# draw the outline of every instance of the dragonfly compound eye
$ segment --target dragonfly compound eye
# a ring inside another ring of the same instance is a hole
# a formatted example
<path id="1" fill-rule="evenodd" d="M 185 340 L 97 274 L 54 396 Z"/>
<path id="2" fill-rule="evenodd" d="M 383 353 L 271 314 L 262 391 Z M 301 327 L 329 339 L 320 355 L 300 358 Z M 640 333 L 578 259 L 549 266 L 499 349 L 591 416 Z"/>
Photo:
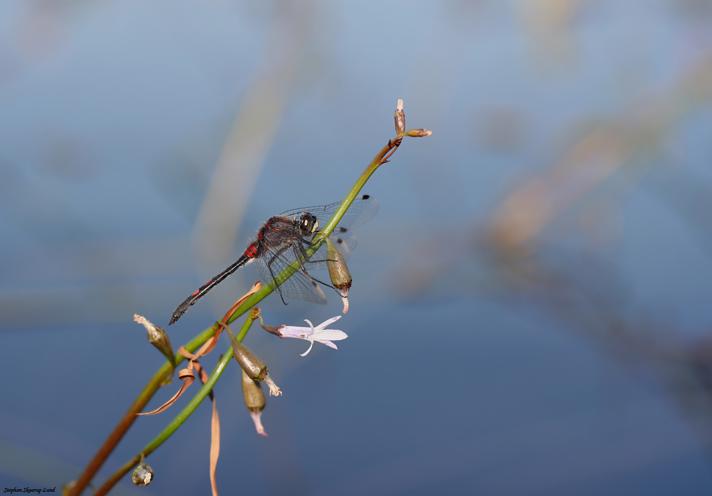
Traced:
<path id="1" fill-rule="evenodd" d="M 300 229 L 304 235 L 313 234 L 318 228 L 318 223 L 317 219 L 314 215 L 306 213 L 307 214 L 302 215 L 300 223 Z"/>

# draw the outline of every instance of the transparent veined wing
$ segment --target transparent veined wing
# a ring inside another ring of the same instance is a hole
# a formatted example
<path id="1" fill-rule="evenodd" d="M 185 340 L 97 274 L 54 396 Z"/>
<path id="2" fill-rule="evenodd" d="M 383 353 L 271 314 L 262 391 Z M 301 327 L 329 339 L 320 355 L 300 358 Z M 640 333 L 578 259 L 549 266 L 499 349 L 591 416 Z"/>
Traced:
<path id="1" fill-rule="evenodd" d="M 357 243 L 353 233 L 355 228 L 372 219 L 378 211 L 378 203 L 369 194 L 365 194 L 354 201 L 330 236 L 341 253 L 347 259 L 356 247 Z M 305 213 L 310 213 L 318 219 L 320 226 L 324 226 L 338 209 L 342 202 L 334 202 L 324 205 L 307 206 L 289 210 L 281 213 L 282 215 L 296 218 Z M 312 258 L 313 261 L 326 260 L 326 253 L 323 246 Z"/>
<path id="2" fill-rule="evenodd" d="M 334 234 L 345 234 L 349 232 L 354 228 L 372 219 L 378 211 L 378 204 L 369 194 L 364 194 L 354 200 L 349 208 L 345 213 L 337 227 L 334 231 Z M 304 213 L 310 213 L 318 219 L 320 226 L 324 226 L 338 209 L 342 202 L 334 202 L 324 205 L 315 205 L 302 207 L 285 211 L 279 214 L 286 216 L 297 217 Z"/>
<path id="3" fill-rule="evenodd" d="M 326 243 L 306 261 L 302 259 L 299 241 L 268 249 L 266 253 L 258 259 L 257 265 L 264 283 L 271 283 L 288 266 L 298 260 L 302 268 L 281 285 L 278 290 L 285 302 L 289 299 L 299 299 L 316 303 L 326 303 L 326 297 L 322 285 L 331 288 L 331 285 L 327 282 L 328 276 L 324 275 L 324 279 L 318 279 L 314 276 L 323 277 L 319 272 L 326 267 L 327 255 Z M 345 258 L 352 252 L 356 245 L 353 235 L 353 228 L 373 218 L 378 209 L 377 203 L 370 195 L 364 194 L 353 202 L 330 237 Z M 279 216 L 297 218 L 305 213 L 309 213 L 317 218 L 320 226 L 324 226 L 338 209 L 342 202 L 334 202 L 324 205 L 317 205 L 302 207 L 281 212 Z M 303 249 L 308 248 L 308 244 L 304 244 Z"/>
<path id="4" fill-rule="evenodd" d="M 286 304 L 291 299 L 297 299 L 320 304 L 326 303 L 326 296 L 318 281 L 311 276 L 303 265 L 294 274 L 280 285 L 275 292 L 281 295 Z M 283 250 L 268 249 L 266 253 L 257 260 L 256 264 L 263 283 L 269 284 L 273 283 L 275 278 L 285 269 L 293 263 L 298 260 L 293 246 L 288 246 Z"/>

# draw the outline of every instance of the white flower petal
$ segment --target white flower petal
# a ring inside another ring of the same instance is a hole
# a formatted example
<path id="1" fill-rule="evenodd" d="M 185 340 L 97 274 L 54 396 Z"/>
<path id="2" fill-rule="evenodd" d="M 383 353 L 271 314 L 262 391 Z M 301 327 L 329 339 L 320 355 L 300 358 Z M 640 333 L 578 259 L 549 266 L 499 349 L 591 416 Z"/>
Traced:
<path id="1" fill-rule="evenodd" d="M 324 340 L 335 341 L 347 339 L 348 335 L 344 331 L 331 329 L 324 329 L 326 330 L 321 330 L 314 333 L 313 338 L 316 340 Z"/>
<path id="2" fill-rule="evenodd" d="M 256 412 L 250 412 L 250 415 L 253 421 L 257 434 L 265 437 L 268 435 L 262 423 L 261 418 L 261 410 Z"/>
<path id="3" fill-rule="evenodd" d="M 329 325 L 337 321 L 342 318 L 341 314 L 331 318 L 323 322 L 317 326 L 316 327 L 317 331 L 325 329 Z"/>
<path id="4" fill-rule="evenodd" d="M 267 385 L 269 390 L 269 394 L 272 396 L 279 396 L 283 395 L 281 390 L 276 384 L 270 376 L 271 375 L 267 375 L 263 380 L 263 382 Z"/>
<path id="5" fill-rule="evenodd" d="M 279 328 L 280 337 L 299 339 L 311 342 L 308 349 L 299 356 L 306 357 L 311 351 L 315 341 L 334 349 L 339 349 L 332 341 L 346 340 L 348 336 L 344 331 L 336 329 L 326 329 L 327 326 L 339 320 L 342 316 L 338 315 L 323 322 L 315 327 L 310 320 L 304 319 L 305 323 L 310 327 L 281 325 Z"/>
<path id="6" fill-rule="evenodd" d="M 349 309 L 349 301 L 347 297 L 343 296 L 342 297 L 342 313 L 344 314 L 348 313 Z"/>
<path id="7" fill-rule="evenodd" d="M 302 354 L 299 355 L 302 357 L 306 357 L 310 352 L 313 347 L 314 341 L 314 340 L 309 339 L 310 343 L 310 345 L 308 349 Z"/>
<path id="8" fill-rule="evenodd" d="M 339 348 L 333 342 L 326 340 L 322 340 L 324 341 L 318 341 L 321 343 L 328 347 L 329 347 L 335 350 Z"/>
<path id="9" fill-rule="evenodd" d="M 279 328 L 280 336 L 285 337 L 303 339 L 307 339 L 313 332 L 314 329 L 300 326 L 283 326 Z"/>

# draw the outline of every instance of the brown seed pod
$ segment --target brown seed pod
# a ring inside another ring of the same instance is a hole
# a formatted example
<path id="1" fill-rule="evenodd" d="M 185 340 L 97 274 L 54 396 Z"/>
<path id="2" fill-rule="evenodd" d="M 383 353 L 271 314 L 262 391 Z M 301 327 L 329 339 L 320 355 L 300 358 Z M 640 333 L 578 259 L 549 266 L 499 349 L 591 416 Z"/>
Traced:
<path id="1" fill-rule="evenodd" d="M 242 374 L 242 385 L 243 397 L 246 408 L 251 412 L 260 412 L 265 408 L 266 402 L 265 396 L 262 391 L 260 384 L 249 377 L 243 369 Z"/>
<path id="2" fill-rule="evenodd" d="M 132 473 L 131 478 L 132 483 L 138 486 L 147 486 L 152 482 L 154 474 L 152 467 L 142 461 L 135 468 Z"/>
<path id="3" fill-rule="evenodd" d="M 352 278 L 345 260 L 342 254 L 333 241 L 329 238 L 326 239 L 327 247 L 327 266 L 331 281 L 334 287 L 338 289 L 342 296 L 346 296 L 352 284 Z"/>
<path id="4" fill-rule="evenodd" d="M 258 381 L 263 381 L 268 374 L 268 370 L 266 364 L 249 350 L 247 347 L 235 339 L 232 339 L 233 347 L 233 353 L 236 360 L 240 365 L 244 372 L 252 379 Z"/>

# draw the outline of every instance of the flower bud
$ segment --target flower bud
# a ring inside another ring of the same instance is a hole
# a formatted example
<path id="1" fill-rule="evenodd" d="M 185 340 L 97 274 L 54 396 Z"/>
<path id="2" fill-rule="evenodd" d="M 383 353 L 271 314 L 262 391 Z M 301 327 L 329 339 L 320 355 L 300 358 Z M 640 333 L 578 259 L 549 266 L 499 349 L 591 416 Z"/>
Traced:
<path id="1" fill-rule="evenodd" d="M 259 383 L 250 378 L 243 370 L 242 373 L 242 387 L 244 403 L 250 414 L 258 434 L 264 436 L 268 436 L 261 421 L 261 412 L 265 409 L 266 400 Z"/>
<path id="2" fill-rule="evenodd" d="M 394 122 L 395 126 L 396 136 L 402 136 L 405 131 L 405 121 L 404 104 L 403 100 L 399 98 L 397 101 L 396 109 L 394 115 Z"/>
<path id="3" fill-rule="evenodd" d="M 348 267 L 342 254 L 335 244 L 331 239 L 326 238 L 327 248 L 327 265 L 330 278 L 333 285 L 339 292 L 342 298 L 343 306 L 343 314 L 347 313 L 349 308 L 348 296 L 350 288 L 352 284 L 352 279 Z"/>
<path id="4" fill-rule="evenodd" d="M 166 358 L 173 368 L 175 365 L 175 355 L 167 333 L 163 328 L 155 325 L 146 318 L 138 314 L 134 314 L 133 318 L 134 322 L 143 325 L 147 332 L 148 342 L 161 352 Z M 164 383 L 170 383 L 170 377 L 169 375 Z"/>
<path id="5" fill-rule="evenodd" d="M 233 353 L 236 360 L 240 365 L 244 372 L 253 380 L 262 381 L 267 376 L 268 371 L 266 364 L 249 350 L 247 347 L 235 339 L 233 339 Z"/>
<path id="6" fill-rule="evenodd" d="M 138 486 L 147 486 L 152 482 L 154 473 L 152 467 L 145 463 L 146 462 L 141 461 L 135 468 L 132 473 L 131 477 L 132 483 Z"/>
<path id="7" fill-rule="evenodd" d="M 427 137 L 432 135 L 432 131 L 427 129 L 421 128 L 417 128 L 415 129 L 411 129 L 406 132 L 406 136 L 419 138 L 423 137 Z"/>
<path id="8" fill-rule="evenodd" d="M 268 387 L 271 395 L 279 397 L 282 393 L 280 389 L 269 376 L 266 364 L 249 350 L 247 347 L 231 336 L 231 340 L 233 345 L 233 353 L 236 360 L 244 371 L 252 380 L 264 382 Z"/>

